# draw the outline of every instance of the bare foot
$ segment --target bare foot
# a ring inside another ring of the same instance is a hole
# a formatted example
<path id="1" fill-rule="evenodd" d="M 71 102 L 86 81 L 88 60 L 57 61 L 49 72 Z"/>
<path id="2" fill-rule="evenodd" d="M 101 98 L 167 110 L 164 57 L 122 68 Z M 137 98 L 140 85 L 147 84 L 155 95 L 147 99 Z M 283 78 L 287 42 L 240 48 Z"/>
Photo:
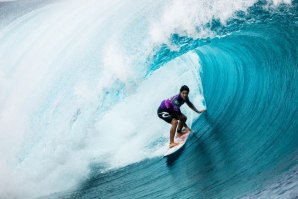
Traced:
<path id="1" fill-rule="evenodd" d="M 176 137 L 178 138 L 182 136 L 187 133 L 191 132 L 191 129 L 189 128 L 185 128 L 180 132 L 182 133 L 178 133 L 177 131 Z"/>
<path id="2" fill-rule="evenodd" d="M 190 128 L 185 128 L 185 132 L 187 133 L 192 131 L 191 130 Z"/>
<path id="3" fill-rule="evenodd" d="M 169 145 L 169 148 L 171 148 L 180 144 L 178 143 L 172 142 L 174 143 L 170 143 Z"/>

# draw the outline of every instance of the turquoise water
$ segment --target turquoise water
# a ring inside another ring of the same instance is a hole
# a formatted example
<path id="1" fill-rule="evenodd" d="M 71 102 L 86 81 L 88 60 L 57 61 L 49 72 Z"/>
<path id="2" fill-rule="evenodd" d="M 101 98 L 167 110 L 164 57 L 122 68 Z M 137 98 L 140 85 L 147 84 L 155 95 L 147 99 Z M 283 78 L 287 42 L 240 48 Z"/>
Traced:
<path id="1" fill-rule="evenodd" d="M 208 43 L 184 38 L 178 38 L 178 43 L 183 46 L 180 52 L 171 53 L 166 47 L 156 53 L 156 58 L 152 70 L 163 66 L 164 60 L 168 61 L 190 51 L 196 51 L 203 69 L 201 75 L 207 111 L 192 124 L 193 134 L 181 154 L 169 159 L 156 158 L 104 174 L 95 175 L 83 185 L 80 192 L 83 199 L 98 194 L 104 198 L 230 198 L 294 198 L 298 196 L 296 178 L 297 180 L 298 136 L 298 100 L 298 69 L 297 34 L 298 30 L 297 21 L 297 5 L 295 2 L 291 8 L 281 6 L 278 10 L 271 13 L 260 9 L 259 5 L 253 6 L 245 17 L 253 21 L 231 20 L 228 26 L 217 31 L 230 32 L 226 37 L 210 39 Z M 284 186 L 280 184 L 270 186 L 279 180 L 290 186 Z M 282 175 L 291 175 L 284 180 Z"/>
<path id="2" fill-rule="evenodd" d="M 0 121 L 1 141 L 1 159 L 0 175 L 6 184 L 0 190 L 0 197 L 51 198 L 294 198 L 298 196 L 297 180 L 298 144 L 298 29 L 297 2 L 280 1 L 276 5 L 265 1 L 247 1 L 243 4 L 231 1 L 231 5 L 223 5 L 215 1 L 192 1 L 188 4 L 181 1 L 159 1 L 149 3 L 145 1 L 120 3 L 116 1 L 83 3 L 79 1 L 71 5 L 62 1 L 34 7 L 12 17 L 17 7 L 15 2 L 4 9 L 11 10 L 9 18 L 3 17 L 0 39 L 1 64 L 0 73 L 0 87 L 4 92 L 0 96 Z M 175 94 L 183 83 L 189 85 L 191 99 L 198 108 L 208 108 L 205 113 L 198 115 L 183 107 L 193 132 L 182 151 L 171 158 L 161 158 L 168 143 L 169 126 L 156 117 L 156 110 L 161 100 Z M 203 9 L 207 12 L 197 12 Z"/>

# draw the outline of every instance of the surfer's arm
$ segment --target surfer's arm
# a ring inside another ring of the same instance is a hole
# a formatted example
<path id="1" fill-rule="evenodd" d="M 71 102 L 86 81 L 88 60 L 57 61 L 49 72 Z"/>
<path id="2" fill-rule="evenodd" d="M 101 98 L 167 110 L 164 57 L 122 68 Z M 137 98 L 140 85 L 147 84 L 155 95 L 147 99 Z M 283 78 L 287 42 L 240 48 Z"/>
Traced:
<path id="1" fill-rule="evenodd" d="M 189 99 L 187 99 L 186 102 L 187 105 L 194 111 L 198 113 L 201 113 L 205 111 L 206 110 L 202 110 L 200 111 L 193 105 L 192 101 L 191 103 Z"/>

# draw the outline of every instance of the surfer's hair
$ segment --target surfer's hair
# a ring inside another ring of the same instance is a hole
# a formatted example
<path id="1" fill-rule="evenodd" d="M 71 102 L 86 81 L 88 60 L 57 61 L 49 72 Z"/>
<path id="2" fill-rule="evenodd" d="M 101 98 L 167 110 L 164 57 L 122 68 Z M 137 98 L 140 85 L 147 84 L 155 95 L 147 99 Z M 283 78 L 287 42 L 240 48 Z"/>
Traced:
<path id="1" fill-rule="evenodd" d="M 184 91 L 190 92 L 189 91 L 189 87 L 185 85 L 183 85 L 180 89 L 180 93 Z"/>

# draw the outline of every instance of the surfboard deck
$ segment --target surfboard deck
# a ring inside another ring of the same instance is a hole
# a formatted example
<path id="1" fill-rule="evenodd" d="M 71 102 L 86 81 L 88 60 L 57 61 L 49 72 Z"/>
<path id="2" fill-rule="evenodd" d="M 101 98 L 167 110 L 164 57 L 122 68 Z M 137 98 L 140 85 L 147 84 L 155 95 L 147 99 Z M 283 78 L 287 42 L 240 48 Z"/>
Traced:
<path id="1" fill-rule="evenodd" d="M 171 148 L 168 148 L 165 154 L 164 153 L 164 157 L 168 156 L 175 153 L 176 152 L 184 146 L 189 136 L 190 132 L 183 134 L 181 137 L 177 138 L 175 138 L 175 142 L 177 142 L 180 144 L 178 145 L 177 145 Z"/>

